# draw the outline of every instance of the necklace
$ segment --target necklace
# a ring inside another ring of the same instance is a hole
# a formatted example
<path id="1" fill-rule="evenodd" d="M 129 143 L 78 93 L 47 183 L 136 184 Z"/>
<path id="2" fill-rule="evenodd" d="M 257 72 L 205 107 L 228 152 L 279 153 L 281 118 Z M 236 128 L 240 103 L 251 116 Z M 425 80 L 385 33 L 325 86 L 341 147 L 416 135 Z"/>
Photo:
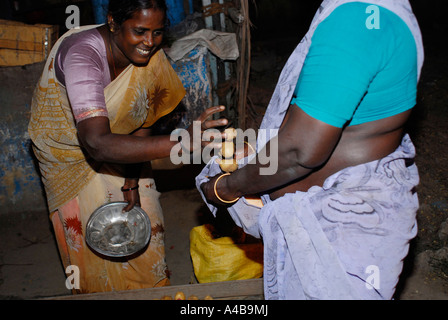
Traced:
<path id="1" fill-rule="evenodd" d="M 116 78 L 117 77 L 115 64 L 113 51 L 112 50 L 111 43 L 112 41 L 110 33 L 109 35 L 109 48 L 112 58 L 113 70 L 114 74 L 114 78 Z"/>

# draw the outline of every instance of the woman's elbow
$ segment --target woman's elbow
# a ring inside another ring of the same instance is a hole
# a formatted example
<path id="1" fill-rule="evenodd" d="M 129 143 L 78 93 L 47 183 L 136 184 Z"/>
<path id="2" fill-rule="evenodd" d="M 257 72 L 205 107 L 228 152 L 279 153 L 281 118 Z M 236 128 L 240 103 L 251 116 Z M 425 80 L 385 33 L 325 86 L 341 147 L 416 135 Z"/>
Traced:
<path id="1" fill-rule="evenodd" d="M 94 117 L 79 122 L 77 126 L 78 132 L 78 139 L 82 148 L 87 152 L 88 156 L 99 162 L 108 162 L 108 148 L 105 146 L 110 146 L 114 144 L 109 143 L 111 137 L 111 133 L 108 119 L 105 117 Z"/>
<path id="2" fill-rule="evenodd" d="M 105 162 L 108 160 L 107 157 L 106 149 L 100 139 L 96 138 L 89 137 L 79 138 L 81 146 L 90 158 L 91 158 L 97 162 Z"/>

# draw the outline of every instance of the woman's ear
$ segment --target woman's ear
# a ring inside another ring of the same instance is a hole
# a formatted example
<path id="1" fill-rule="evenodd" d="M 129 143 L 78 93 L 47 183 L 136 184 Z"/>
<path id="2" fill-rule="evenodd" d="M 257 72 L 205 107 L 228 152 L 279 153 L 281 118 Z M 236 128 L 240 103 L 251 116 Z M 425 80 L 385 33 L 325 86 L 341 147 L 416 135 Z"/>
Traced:
<path id="1" fill-rule="evenodd" d="M 107 16 L 107 18 L 109 30 L 113 33 L 118 30 L 118 28 L 113 18 L 109 13 Z"/>

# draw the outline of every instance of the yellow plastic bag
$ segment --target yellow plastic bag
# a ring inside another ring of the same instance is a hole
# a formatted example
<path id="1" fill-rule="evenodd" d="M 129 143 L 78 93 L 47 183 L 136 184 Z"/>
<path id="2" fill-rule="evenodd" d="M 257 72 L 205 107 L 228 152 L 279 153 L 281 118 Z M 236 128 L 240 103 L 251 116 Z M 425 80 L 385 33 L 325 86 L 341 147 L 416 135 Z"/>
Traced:
<path id="1" fill-rule="evenodd" d="M 263 277 L 263 245 L 261 241 L 245 234 L 241 231 L 240 235 L 236 237 L 222 237 L 216 238 L 214 235 L 214 229 L 212 225 L 206 224 L 192 229 L 190 233 L 190 254 L 192 259 L 195 275 L 199 283 L 203 283 L 250 279 Z"/>

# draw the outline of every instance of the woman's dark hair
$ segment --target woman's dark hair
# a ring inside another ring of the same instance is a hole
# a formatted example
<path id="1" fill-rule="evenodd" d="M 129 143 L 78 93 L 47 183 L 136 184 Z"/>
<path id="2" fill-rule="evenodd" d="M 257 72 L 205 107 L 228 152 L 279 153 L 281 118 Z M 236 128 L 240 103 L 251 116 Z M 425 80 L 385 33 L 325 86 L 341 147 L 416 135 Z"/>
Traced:
<path id="1" fill-rule="evenodd" d="M 154 9 L 163 11 L 165 14 L 165 26 L 168 22 L 167 13 L 167 8 L 165 0 L 109 0 L 109 8 L 108 12 L 113 18 L 115 23 L 120 26 L 123 22 L 131 18 L 134 13 L 139 10 L 148 9 Z"/>

